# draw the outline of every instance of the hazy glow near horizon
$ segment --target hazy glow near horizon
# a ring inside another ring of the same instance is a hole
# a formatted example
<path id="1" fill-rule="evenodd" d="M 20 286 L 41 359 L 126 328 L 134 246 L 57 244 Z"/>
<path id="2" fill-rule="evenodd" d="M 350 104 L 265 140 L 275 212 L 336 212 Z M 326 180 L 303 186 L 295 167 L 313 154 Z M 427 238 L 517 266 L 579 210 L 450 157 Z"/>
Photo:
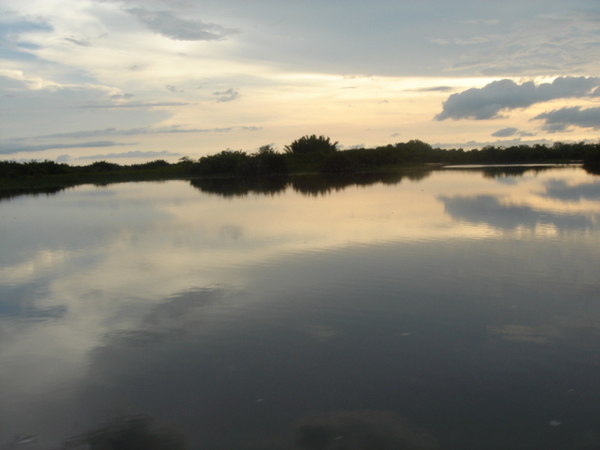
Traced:
<path id="1" fill-rule="evenodd" d="M 102 158 L 128 163 L 161 158 L 175 160 L 182 156 L 197 157 L 229 148 L 252 151 L 267 143 L 281 148 L 304 134 L 326 134 L 345 147 L 373 146 L 418 139 L 437 146 L 466 148 L 494 144 L 597 140 L 600 127 L 600 38 L 597 32 L 600 6 L 592 0 L 485 3 L 465 0 L 448 3 L 440 0 L 359 2 L 294 1 L 190 0 L 23 0 L 18 3 L 0 0 L 0 97 L 0 160 L 54 159 L 81 165 Z"/>

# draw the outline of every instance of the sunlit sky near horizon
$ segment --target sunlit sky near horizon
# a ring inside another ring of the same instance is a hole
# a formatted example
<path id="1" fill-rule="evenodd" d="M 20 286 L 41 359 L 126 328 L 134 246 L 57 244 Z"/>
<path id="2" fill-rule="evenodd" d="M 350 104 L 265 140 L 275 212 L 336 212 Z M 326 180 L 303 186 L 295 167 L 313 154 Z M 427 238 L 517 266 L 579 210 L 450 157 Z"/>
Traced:
<path id="1" fill-rule="evenodd" d="M 541 0 L 490 2 L 469 0 L 441 1 L 244 0 L 0 0 L 0 160 L 48 159 L 83 165 L 102 158 L 125 164 L 163 158 L 174 162 L 184 155 L 195 158 L 229 148 L 251 152 L 268 143 L 279 149 L 305 134 L 328 135 L 343 148 L 383 145 L 417 139 L 442 147 L 474 147 L 560 141 L 598 140 L 600 127 L 600 0 Z"/>

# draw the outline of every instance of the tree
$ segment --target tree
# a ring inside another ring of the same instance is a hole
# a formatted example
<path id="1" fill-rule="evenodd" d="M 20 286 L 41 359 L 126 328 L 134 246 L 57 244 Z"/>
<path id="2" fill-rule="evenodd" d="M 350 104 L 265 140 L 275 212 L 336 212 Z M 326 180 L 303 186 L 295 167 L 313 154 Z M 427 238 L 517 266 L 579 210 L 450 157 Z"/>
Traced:
<path id="1" fill-rule="evenodd" d="M 329 153 L 333 153 L 337 151 L 338 142 L 331 143 L 330 138 L 322 135 L 318 137 L 314 135 L 309 136 L 307 135 L 296 140 L 289 145 L 285 146 L 285 152 L 288 153 L 298 154 L 317 153 L 325 154 Z"/>
<path id="2" fill-rule="evenodd" d="M 258 155 L 270 154 L 274 154 L 276 153 L 275 149 L 271 144 L 267 144 L 260 147 L 256 153 Z"/>

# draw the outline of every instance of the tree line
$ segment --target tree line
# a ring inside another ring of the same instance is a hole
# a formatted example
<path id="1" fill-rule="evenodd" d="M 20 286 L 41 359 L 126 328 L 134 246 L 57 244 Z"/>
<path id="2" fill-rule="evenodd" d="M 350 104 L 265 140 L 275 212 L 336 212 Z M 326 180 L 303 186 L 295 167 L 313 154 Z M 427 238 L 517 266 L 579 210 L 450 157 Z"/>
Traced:
<path id="1" fill-rule="evenodd" d="M 184 157 L 174 164 L 161 159 L 140 164 L 122 165 L 105 161 L 99 161 L 83 166 L 74 166 L 49 160 L 24 162 L 0 161 L 0 178 L 11 179 L 26 177 L 40 177 L 52 175 L 75 176 L 82 178 L 94 176 L 112 177 L 141 175 L 163 177 L 224 175 L 247 176 L 282 175 L 305 172 L 338 173 L 369 172 L 373 170 L 392 169 L 430 163 L 453 164 L 516 164 L 584 162 L 585 167 L 597 172 L 600 168 L 600 143 L 569 143 L 557 142 L 549 146 L 543 144 L 507 146 L 488 146 L 472 150 L 435 148 L 419 139 L 372 148 L 357 148 L 342 150 L 338 148 L 338 143 L 325 136 L 306 135 L 285 146 L 283 152 L 278 152 L 267 144 L 254 153 L 230 149 L 196 159 Z"/>

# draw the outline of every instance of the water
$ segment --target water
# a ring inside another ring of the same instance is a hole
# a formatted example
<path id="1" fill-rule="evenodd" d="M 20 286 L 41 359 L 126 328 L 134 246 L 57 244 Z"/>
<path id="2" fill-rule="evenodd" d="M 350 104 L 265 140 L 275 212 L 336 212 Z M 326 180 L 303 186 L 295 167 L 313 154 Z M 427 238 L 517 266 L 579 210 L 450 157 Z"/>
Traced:
<path id="1" fill-rule="evenodd" d="M 263 449 L 589 449 L 600 448 L 600 179 L 578 167 L 510 168 L 491 170 L 443 170 L 329 179 L 318 177 L 253 181 L 177 181 L 86 186 L 45 194 L 4 197 L 0 207 L 0 449 L 98 448 L 111 441 L 114 448 Z"/>

